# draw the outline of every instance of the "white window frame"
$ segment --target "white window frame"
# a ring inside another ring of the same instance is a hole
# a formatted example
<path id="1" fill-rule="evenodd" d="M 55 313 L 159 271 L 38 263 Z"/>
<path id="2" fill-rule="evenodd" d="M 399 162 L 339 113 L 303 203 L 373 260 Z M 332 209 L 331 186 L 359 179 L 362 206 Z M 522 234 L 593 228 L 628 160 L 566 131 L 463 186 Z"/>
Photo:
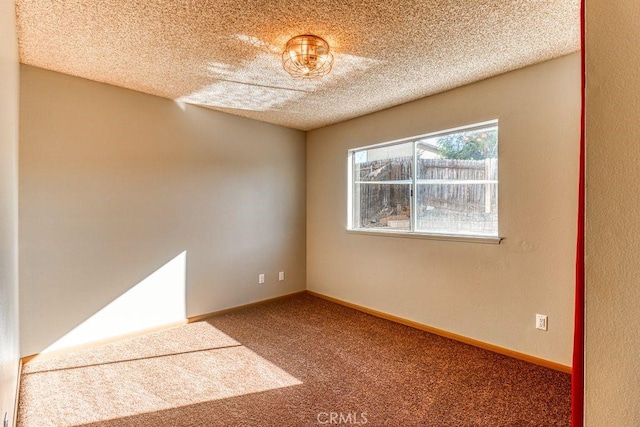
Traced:
<path id="1" fill-rule="evenodd" d="M 472 131 L 492 127 L 498 128 L 498 119 L 449 129 L 372 145 L 364 146 L 348 150 L 348 165 L 347 169 L 348 177 L 347 222 L 347 233 L 377 236 L 385 236 L 466 242 L 475 243 L 482 243 L 499 244 L 504 237 L 495 236 L 483 235 L 472 235 L 415 231 L 417 227 L 417 189 L 418 181 L 415 177 L 417 169 L 417 141 L 424 139 L 447 135 L 455 133 Z M 394 230 L 354 228 L 354 197 L 355 185 L 353 173 L 354 169 L 355 153 L 365 150 L 403 144 L 401 143 L 413 142 L 413 175 L 408 183 L 411 184 L 411 230 Z M 498 196 L 498 210 L 500 198 Z"/>

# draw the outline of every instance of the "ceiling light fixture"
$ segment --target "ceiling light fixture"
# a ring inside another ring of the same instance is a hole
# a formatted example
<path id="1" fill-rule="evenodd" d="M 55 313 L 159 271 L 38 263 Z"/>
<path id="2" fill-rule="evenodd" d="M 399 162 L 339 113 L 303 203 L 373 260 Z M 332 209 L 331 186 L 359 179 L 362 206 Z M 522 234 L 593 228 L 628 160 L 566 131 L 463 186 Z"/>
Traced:
<path id="1" fill-rule="evenodd" d="M 294 37 L 287 42 L 285 49 L 282 55 L 283 67 L 293 78 L 308 79 L 313 79 L 322 77 L 330 72 L 333 64 L 333 56 L 330 52 L 329 44 L 323 39 L 317 36 L 307 34 Z"/>

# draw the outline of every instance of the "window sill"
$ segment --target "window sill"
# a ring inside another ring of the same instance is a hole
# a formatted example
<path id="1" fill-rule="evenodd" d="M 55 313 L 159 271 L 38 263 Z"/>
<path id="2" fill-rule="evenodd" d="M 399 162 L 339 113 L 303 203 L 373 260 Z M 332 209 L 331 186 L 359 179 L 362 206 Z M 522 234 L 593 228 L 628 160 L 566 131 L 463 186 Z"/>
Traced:
<path id="1" fill-rule="evenodd" d="M 354 234 L 391 237 L 405 238 L 448 241 L 452 241 L 470 243 L 493 244 L 499 244 L 505 238 L 501 237 L 487 236 L 441 234 L 431 233 L 412 232 L 406 231 L 402 232 L 398 231 L 366 230 L 357 230 L 347 229 L 346 232 L 350 234 Z"/>

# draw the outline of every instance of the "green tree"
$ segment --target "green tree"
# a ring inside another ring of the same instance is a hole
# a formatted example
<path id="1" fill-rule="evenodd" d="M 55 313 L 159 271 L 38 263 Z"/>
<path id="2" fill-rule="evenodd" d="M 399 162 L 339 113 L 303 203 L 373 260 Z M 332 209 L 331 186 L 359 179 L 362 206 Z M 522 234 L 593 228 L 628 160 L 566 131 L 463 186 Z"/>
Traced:
<path id="1" fill-rule="evenodd" d="M 441 156 L 448 159 L 469 160 L 480 160 L 490 158 L 497 158 L 497 131 L 493 130 L 491 131 L 477 131 L 456 133 L 447 135 L 442 137 L 437 140 Z"/>

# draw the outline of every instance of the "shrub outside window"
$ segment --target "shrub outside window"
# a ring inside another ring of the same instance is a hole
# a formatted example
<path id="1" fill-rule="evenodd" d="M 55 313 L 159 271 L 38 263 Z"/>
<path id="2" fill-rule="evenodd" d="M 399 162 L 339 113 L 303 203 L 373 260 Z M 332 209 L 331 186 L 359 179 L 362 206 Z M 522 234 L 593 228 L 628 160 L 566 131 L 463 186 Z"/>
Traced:
<path id="1" fill-rule="evenodd" d="M 492 121 L 389 143 L 349 150 L 350 187 L 348 229 L 353 230 L 460 236 L 498 237 L 498 121 Z"/>

